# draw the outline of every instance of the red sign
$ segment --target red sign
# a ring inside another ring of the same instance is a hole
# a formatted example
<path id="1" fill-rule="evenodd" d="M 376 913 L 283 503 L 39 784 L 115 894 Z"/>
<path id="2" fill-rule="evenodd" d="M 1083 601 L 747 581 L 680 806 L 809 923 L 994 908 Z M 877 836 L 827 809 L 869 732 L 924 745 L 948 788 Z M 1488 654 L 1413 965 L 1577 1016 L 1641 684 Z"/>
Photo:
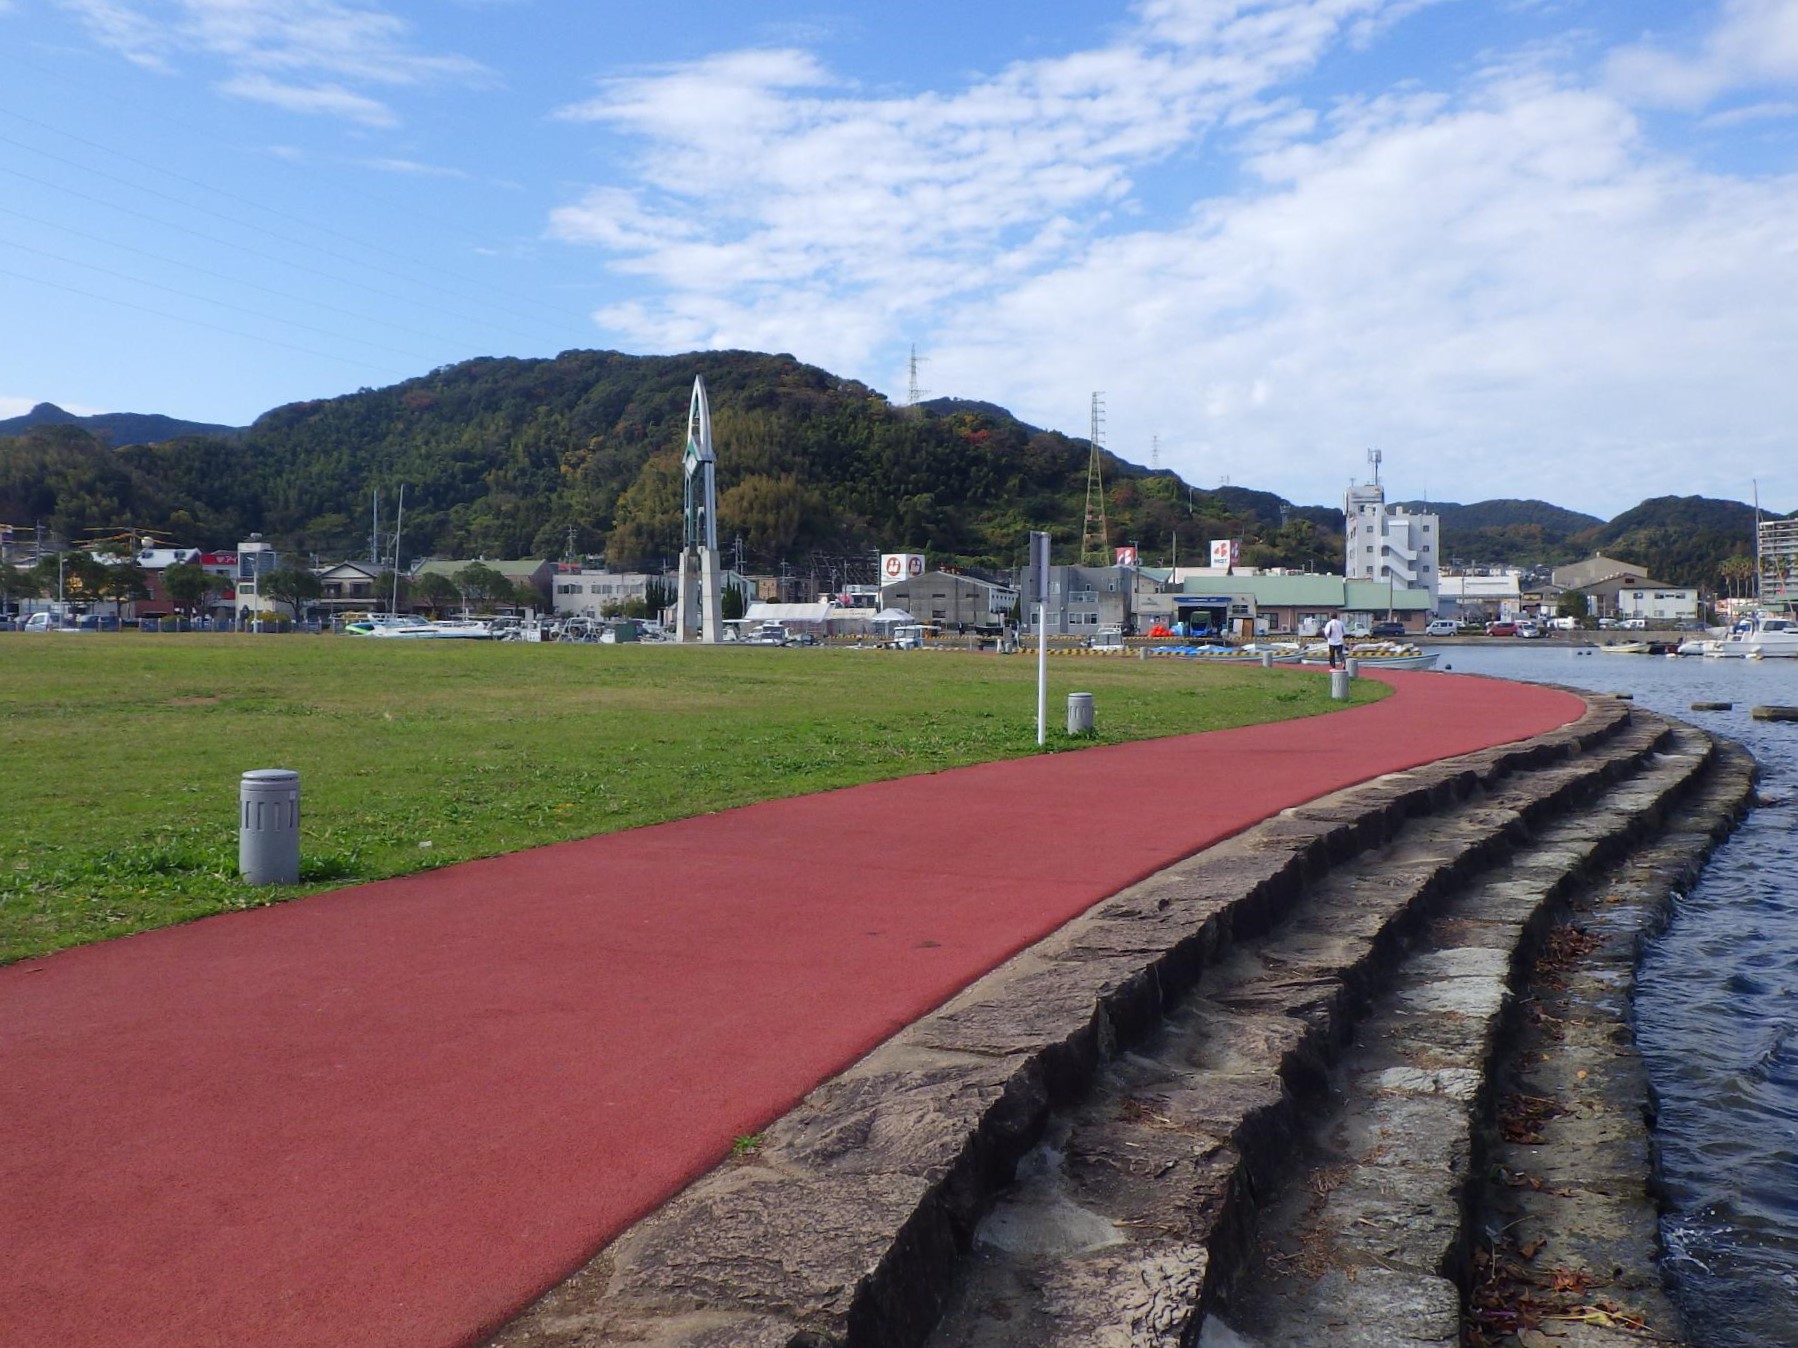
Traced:
<path id="1" fill-rule="evenodd" d="M 1134 546 L 1124 546 L 1115 548 L 1115 565 L 1122 567 L 1134 567 L 1138 565 L 1138 549 Z"/>

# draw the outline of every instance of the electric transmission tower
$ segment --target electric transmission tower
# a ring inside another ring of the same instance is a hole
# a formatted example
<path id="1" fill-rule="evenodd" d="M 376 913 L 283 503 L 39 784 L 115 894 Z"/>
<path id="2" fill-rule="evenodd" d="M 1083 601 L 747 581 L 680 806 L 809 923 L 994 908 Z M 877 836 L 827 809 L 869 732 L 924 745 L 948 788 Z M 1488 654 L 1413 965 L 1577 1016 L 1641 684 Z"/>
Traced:
<path id="1" fill-rule="evenodd" d="M 919 367 L 923 362 L 918 355 L 915 343 L 910 348 L 909 374 L 907 406 L 917 406 L 927 391 L 919 386 Z"/>
<path id="2" fill-rule="evenodd" d="M 1102 567 L 1111 563 L 1101 458 L 1104 420 L 1103 393 L 1093 392 L 1091 402 L 1090 456 L 1087 478 L 1086 498 L 1080 557 L 1080 563 L 1087 566 L 1089 555 L 1096 559 L 1089 564 Z"/>

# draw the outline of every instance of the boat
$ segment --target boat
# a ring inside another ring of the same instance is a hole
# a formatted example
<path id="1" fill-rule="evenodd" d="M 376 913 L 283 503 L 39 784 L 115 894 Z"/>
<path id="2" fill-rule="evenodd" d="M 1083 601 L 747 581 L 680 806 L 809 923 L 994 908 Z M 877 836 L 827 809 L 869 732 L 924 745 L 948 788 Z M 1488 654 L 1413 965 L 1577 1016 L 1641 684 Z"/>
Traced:
<path id="1" fill-rule="evenodd" d="M 373 614 L 365 618 L 346 624 L 343 630 L 346 634 L 371 636 L 378 635 L 395 635 L 400 630 L 408 630 L 428 627 L 429 623 L 421 617 L 414 615 Z"/>
<path id="2" fill-rule="evenodd" d="M 1628 641 L 1605 644 L 1598 646 L 1600 652 L 1610 654 L 1636 654 L 1645 655 L 1651 653 L 1651 644 L 1645 641 Z"/>
<path id="3" fill-rule="evenodd" d="M 1148 648 L 1151 655 L 1193 659 L 1204 663 L 1254 665 L 1260 664 L 1264 655 L 1269 656 L 1275 664 L 1298 664 L 1304 655 L 1303 649 L 1295 643 L 1268 643 L 1250 644 L 1240 647 L 1219 643 L 1173 645 Z"/>
<path id="4" fill-rule="evenodd" d="M 1435 667 L 1440 657 L 1440 652 L 1426 652 L 1408 642 L 1384 642 L 1362 643 L 1347 648 L 1346 657 L 1356 660 L 1358 669 L 1429 669 Z M 1328 647 L 1324 645 L 1313 645 L 1304 651 L 1304 663 L 1308 665 L 1328 665 Z"/>
<path id="5" fill-rule="evenodd" d="M 1714 658 L 1798 658 L 1798 618 L 1764 612 L 1758 612 L 1742 620 L 1723 638 L 1712 643 L 1706 654 Z"/>

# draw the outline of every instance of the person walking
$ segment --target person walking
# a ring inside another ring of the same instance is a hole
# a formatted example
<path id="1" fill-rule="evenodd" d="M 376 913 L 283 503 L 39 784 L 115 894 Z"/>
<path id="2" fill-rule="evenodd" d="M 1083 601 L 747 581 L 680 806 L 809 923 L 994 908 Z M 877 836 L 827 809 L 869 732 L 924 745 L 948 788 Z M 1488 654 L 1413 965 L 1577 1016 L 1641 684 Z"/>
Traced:
<path id="1" fill-rule="evenodd" d="M 1325 624 L 1324 636 L 1328 651 L 1329 667 L 1333 669 L 1345 667 L 1345 629 L 1339 615 L 1332 615 Z"/>

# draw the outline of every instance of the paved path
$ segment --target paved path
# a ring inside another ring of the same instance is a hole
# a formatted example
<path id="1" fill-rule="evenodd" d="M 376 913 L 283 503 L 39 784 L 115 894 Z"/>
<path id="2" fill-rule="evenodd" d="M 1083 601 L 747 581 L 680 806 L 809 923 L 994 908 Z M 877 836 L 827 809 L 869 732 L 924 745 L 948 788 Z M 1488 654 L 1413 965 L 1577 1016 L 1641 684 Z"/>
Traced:
<path id="1" fill-rule="evenodd" d="M 0 1345 L 220 1348 L 435 1348 L 477 1340 L 815 1085 L 995 965 L 1115 890 L 1283 808 L 1374 775 L 1538 733 L 1577 717 L 1582 703 L 1553 690 L 1440 674 L 1389 674 L 1396 696 L 1324 718 L 999 763 L 783 801 L 439 870 L 209 920 L 0 969 Z"/>

